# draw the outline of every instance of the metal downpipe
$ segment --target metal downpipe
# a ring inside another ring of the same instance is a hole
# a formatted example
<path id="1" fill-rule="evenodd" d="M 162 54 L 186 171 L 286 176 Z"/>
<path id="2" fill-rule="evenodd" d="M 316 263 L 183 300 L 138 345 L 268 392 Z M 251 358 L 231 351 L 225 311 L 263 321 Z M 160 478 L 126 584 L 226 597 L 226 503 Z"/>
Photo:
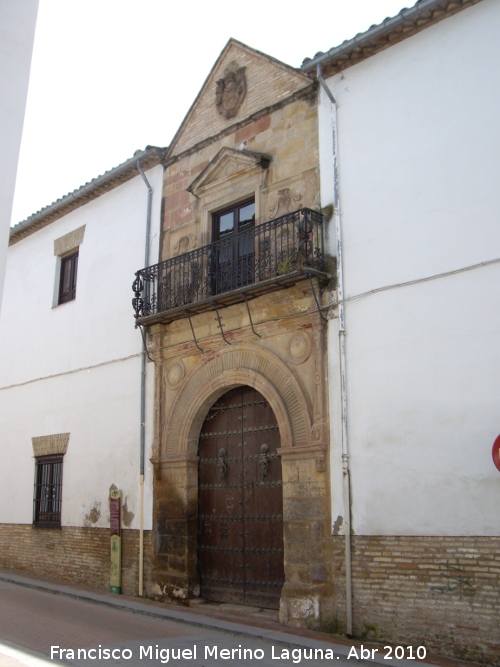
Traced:
<path id="1" fill-rule="evenodd" d="M 347 409 L 345 332 L 343 270 L 342 233 L 340 211 L 338 159 L 337 124 L 337 108 L 336 101 L 321 73 L 321 64 L 317 63 L 317 77 L 330 101 L 333 151 L 334 213 L 336 232 L 337 262 L 337 282 L 339 313 L 339 345 L 342 439 L 343 502 L 344 508 L 344 515 L 343 520 L 345 543 L 346 610 L 346 633 L 348 637 L 352 636 L 353 623 L 352 618 L 352 572 L 351 549 L 351 507 L 349 453 L 348 444 Z"/>
<path id="2" fill-rule="evenodd" d="M 138 592 L 139 596 L 143 596 L 144 562 L 144 470 L 145 466 L 144 462 L 145 454 L 145 404 L 146 382 L 146 359 L 147 351 L 145 339 L 143 338 L 141 361 L 140 405 L 140 506 L 139 517 L 140 521 L 139 534 L 139 588 Z M 145 254 L 144 265 L 146 268 L 149 264 L 149 251 L 151 228 L 151 218 L 153 189 L 145 175 L 141 165 L 140 160 L 137 160 L 137 168 L 148 190 L 147 213 L 145 243 Z"/>

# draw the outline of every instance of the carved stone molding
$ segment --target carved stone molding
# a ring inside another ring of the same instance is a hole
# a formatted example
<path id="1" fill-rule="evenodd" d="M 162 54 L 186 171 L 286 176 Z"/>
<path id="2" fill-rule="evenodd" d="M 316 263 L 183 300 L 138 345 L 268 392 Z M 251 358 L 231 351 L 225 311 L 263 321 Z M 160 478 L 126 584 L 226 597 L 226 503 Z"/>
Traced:
<path id="1" fill-rule="evenodd" d="M 185 376 L 185 367 L 181 359 L 171 364 L 166 370 L 165 379 L 167 386 L 171 389 L 176 389 L 181 383 Z"/>
<path id="2" fill-rule="evenodd" d="M 215 103 L 218 113 L 226 119 L 233 118 L 237 113 L 246 95 L 247 85 L 245 71 L 247 67 L 239 67 L 237 63 L 232 61 L 224 71 L 224 77 L 220 79 L 216 82 Z"/>
<path id="3" fill-rule="evenodd" d="M 64 454 L 66 453 L 69 441 L 70 433 L 59 433 L 50 435 L 34 437 L 32 439 L 32 444 L 35 458 L 36 457 L 59 454 Z"/>
<path id="4" fill-rule="evenodd" d="M 298 209 L 306 207 L 316 209 L 319 204 L 319 173 L 317 168 L 313 168 L 301 173 L 273 184 L 268 187 L 264 188 L 263 194 L 265 198 L 265 214 L 267 219 L 270 220 Z"/>
<path id="5" fill-rule="evenodd" d="M 290 188 L 284 188 L 279 190 L 271 202 L 268 210 L 269 218 L 272 219 L 280 216 L 300 208 L 301 204 L 302 194 L 299 192 Z"/>
<path id="6" fill-rule="evenodd" d="M 247 344 L 242 344 L 230 350 L 220 350 L 198 363 L 186 377 L 180 386 L 167 419 L 163 426 L 160 457 L 164 459 L 177 455 L 194 455 L 197 450 L 199 431 L 209 408 L 218 397 L 235 386 L 248 385 L 258 390 L 269 402 L 276 416 L 280 431 L 281 440 L 285 448 L 299 446 L 308 444 L 311 431 L 311 406 L 292 374 L 283 362 L 270 351 Z"/>
<path id="7" fill-rule="evenodd" d="M 162 473 L 167 470 L 177 469 L 184 470 L 190 468 L 197 470 L 198 467 L 199 457 L 185 456 L 177 456 L 175 457 L 160 459 L 156 457 L 151 457 L 150 460 L 153 466 L 155 479 L 161 481 L 163 476 Z"/>
<path id="8" fill-rule="evenodd" d="M 72 251 L 76 251 L 83 242 L 86 225 L 80 227 L 59 238 L 54 240 L 54 255 L 60 257 Z"/>
<path id="9" fill-rule="evenodd" d="M 287 346 L 287 354 L 290 361 L 296 365 L 299 365 L 305 362 L 310 356 L 312 347 L 310 338 L 307 334 L 300 332 L 292 335 L 289 340 Z"/>
<path id="10" fill-rule="evenodd" d="M 187 252 L 195 248 L 196 248 L 197 239 L 196 235 L 191 233 L 183 236 L 174 244 L 172 251 L 172 256 L 176 256 Z"/>
<path id="11" fill-rule="evenodd" d="M 260 170 L 267 169 L 271 159 L 268 155 L 247 150 L 238 150 L 227 147 L 223 147 L 213 158 L 210 162 L 186 189 L 192 194 L 197 197 L 201 195 L 205 189 L 227 184 L 227 179 L 235 175 L 243 176 L 256 169 Z"/>
<path id="12" fill-rule="evenodd" d="M 326 462 L 327 444 L 316 444 L 290 448 L 281 448 L 276 451 L 281 456 L 283 461 L 290 460 L 309 460 L 314 459 L 317 472 L 326 472 Z"/>
<path id="13" fill-rule="evenodd" d="M 282 447 L 276 451 L 281 457 L 289 457 L 301 459 L 309 459 L 318 455 L 320 456 L 325 454 L 327 450 L 327 445 L 320 443 L 314 443 L 290 448 Z"/>

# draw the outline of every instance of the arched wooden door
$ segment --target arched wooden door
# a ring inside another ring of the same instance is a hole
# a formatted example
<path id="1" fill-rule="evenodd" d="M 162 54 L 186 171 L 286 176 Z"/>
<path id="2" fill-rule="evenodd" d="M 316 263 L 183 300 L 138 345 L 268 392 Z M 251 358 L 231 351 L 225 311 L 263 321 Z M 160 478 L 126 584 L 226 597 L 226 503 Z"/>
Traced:
<path id="1" fill-rule="evenodd" d="M 201 582 L 201 597 L 211 600 L 277 609 L 284 580 L 283 547 L 283 509 L 281 461 L 277 451 L 280 445 L 279 431 L 273 411 L 263 396 L 253 388 L 244 385 L 226 393 L 211 407 L 201 430 L 199 449 L 199 504 L 198 565 Z"/>

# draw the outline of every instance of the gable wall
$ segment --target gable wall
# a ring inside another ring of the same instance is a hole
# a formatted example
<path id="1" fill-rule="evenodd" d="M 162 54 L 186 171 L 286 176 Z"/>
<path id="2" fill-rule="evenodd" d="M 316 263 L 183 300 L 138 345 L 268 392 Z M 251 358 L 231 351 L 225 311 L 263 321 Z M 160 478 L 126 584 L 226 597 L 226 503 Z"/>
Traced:
<path id="1" fill-rule="evenodd" d="M 316 98 L 297 100 L 238 129 L 229 135 L 218 139 L 196 152 L 181 158 L 166 168 L 163 193 L 163 207 L 164 211 L 160 260 L 169 259 L 173 254 L 175 244 L 183 237 L 191 235 L 197 240 L 191 239 L 188 249 L 208 244 L 210 240 L 209 218 L 200 216 L 201 200 L 188 192 L 187 188 L 223 147 L 247 150 L 265 154 L 271 157 L 271 162 L 263 177 L 262 187 L 256 196 L 257 212 L 257 224 L 275 217 L 278 190 L 289 187 L 294 198 L 290 211 L 306 206 L 316 209 L 319 205 L 319 185 Z M 245 197 L 236 184 L 233 191 L 236 202 Z M 277 214 L 288 212 L 281 206 Z M 226 204 L 233 203 L 230 194 Z M 251 190 L 246 195 L 254 194 Z"/>
<path id="2" fill-rule="evenodd" d="M 181 128 L 173 148 L 177 155 L 205 138 L 216 135 L 234 122 L 248 117 L 255 112 L 268 106 L 270 102 L 274 104 L 285 99 L 298 89 L 302 88 L 310 82 L 306 76 L 267 57 L 249 50 L 242 45 L 232 42 L 222 55 L 221 59 L 209 76 L 203 89 Z M 247 84 L 245 97 L 234 119 L 226 119 L 215 110 L 215 88 L 217 80 L 223 77 L 227 67 L 237 62 L 238 67 L 246 67 L 245 72 Z"/>

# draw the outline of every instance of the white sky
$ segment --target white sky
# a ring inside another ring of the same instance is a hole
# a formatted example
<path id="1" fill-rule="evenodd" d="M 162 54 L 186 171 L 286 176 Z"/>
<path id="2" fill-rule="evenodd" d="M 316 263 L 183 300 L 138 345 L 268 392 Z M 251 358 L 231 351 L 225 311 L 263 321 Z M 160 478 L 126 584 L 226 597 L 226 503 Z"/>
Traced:
<path id="1" fill-rule="evenodd" d="M 312 57 L 319 51 L 325 51 L 414 3 L 401 0 L 306 0 L 291 2 L 272 0 L 250 0 L 246 3 L 223 0 L 40 0 L 27 105 L 12 220 L 14 224 L 132 156 L 136 149 L 144 149 L 146 145 L 167 146 L 228 39 L 232 37 L 298 68 L 305 57 Z"/>

